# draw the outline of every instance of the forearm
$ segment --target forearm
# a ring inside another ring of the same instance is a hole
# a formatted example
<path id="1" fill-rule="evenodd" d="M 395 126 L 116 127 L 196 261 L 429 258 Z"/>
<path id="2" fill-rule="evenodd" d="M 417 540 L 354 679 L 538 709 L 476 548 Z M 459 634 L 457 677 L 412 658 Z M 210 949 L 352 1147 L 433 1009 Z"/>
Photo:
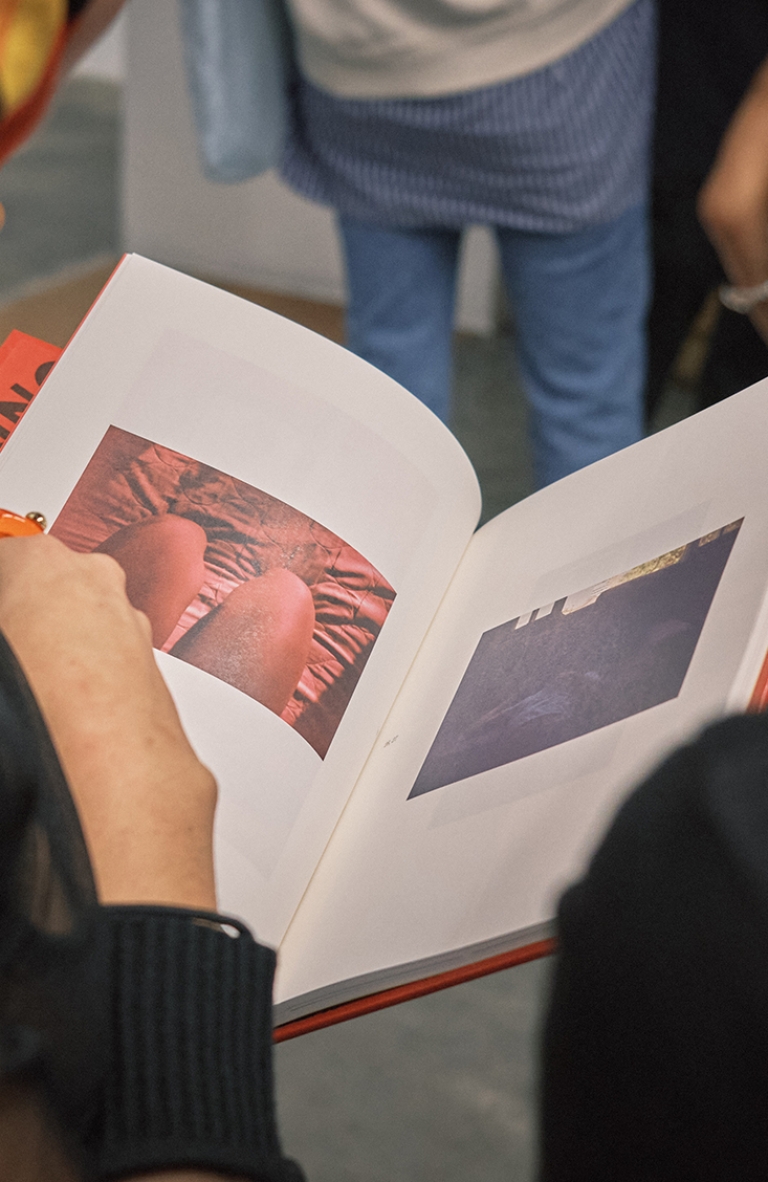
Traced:
<path id="1" fill-rule="evenodd" d="M 105 555 L 75 555 L 51 537 L 4 539 L 0 547 L 0 624 L 34 692 L 61 761 L 81 819 L 101 900 L 108 903 L 156 903 L 216 910 L 212 842 L 216 787 L 212 774 L 200 763 L 185 736 L 174 705 L 156 666 L 149 639 L 149 622 L 132 608 L 125 595 L 123 572 Z"/>
<path id="2" fill-rule="evenodd" d="M 49 739 L 53 739 L 82 821 L 103 908 L 86 898 L 93 980 L 83 968 L 89 992 L 83 1028 L 99 1033 L 80 1069 L 93 1065 L 93 1086 L 80 1111 L 68 1103 L 72 1068 L 63 1063 L 57 1088 L 45 1086 L 53 1108 L 93 1164 L 93 1177 L 213 1182 L 222 1176 L 284 1182 L 301 1174 L 282 1158 L 275 1121 L 272 1073 L 272 986 L 275 952 L 255 942 L 241 922 L 216 914 L 212 853 L 216 783 L 191 749 L 151 651 L 149 621 L 128 603 L 121 568 L 108 556 L 74 554 L 53 538 L 6 538 L 0 546 L 0 624 L 16 656 L 0 641 L 9 679 L 25 674 L 37 702 L 28 694 L 22 718 L 40 751 L 51 755 L 37 778 L 53 800 L 59 787 L 66 791 Z M 39 1182 L 62 1182 L 66 1175 L 51 1167 Z M 91 1124 L 88 1116 L 98 1096 L 99 1120 Z M 0 1137 L 0 1182 L 5 1182 Z"/>
<path id="3" fill-rule="evenodd" d="M 715 163 L 699 195 L 698 206 L 699 217 L 719 256 L 731 283 L 740 287 L 751 287 L 768 280 L 768 59 L 765 60 L 733 117 L 721 144 Z M 754 308 L 752 319 L 761 334 L 768 343 L 768 301 Z"/>

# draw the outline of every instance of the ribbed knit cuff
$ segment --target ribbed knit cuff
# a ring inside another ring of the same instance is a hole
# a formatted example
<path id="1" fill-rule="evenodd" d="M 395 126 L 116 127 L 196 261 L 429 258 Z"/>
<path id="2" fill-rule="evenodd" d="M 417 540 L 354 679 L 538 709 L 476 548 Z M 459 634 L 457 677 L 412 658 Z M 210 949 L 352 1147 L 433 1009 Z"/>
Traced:
<path id="1" fill-rule="evenodd" d="M 157 1169 L 198 1167 L 273 1182 L 301 1179 L 299 1168 L 281 1157 L 274 1115 L 271 1006 L 275 953 L 256 943 L 241 923 L 210 913 L 147 906 L 105 908 L 112 983 L 111 1057 L 99 1133 L 94 1145 L 95 1177 L 104 1180 Z"/>

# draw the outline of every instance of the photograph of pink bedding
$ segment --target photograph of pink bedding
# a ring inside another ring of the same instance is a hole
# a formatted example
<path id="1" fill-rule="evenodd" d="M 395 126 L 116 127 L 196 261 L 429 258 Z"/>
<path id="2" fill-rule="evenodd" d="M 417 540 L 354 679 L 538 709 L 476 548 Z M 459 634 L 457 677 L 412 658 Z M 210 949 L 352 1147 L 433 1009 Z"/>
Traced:
<path id="1" fill-rule="evenodd" d="M 130 601 L 149 617 L 155 647 L 201 669 L 254 698 L 290 724 L 323 759 L 395 598 L 395 590 L 362 555 L 319 523 L 267 493 L 189 457 L 118 428 L 110 427 L 50 531 L 74 551 L 108 553 L 123 567 Z"/>

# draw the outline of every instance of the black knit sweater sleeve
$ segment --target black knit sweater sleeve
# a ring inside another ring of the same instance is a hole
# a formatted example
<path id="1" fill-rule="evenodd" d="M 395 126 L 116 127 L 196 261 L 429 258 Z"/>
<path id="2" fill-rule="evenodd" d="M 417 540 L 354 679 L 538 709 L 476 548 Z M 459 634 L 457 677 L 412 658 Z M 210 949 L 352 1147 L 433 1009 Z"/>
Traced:
<path id="1" fill-rule="evenodd" d="M 282 1158 L 275 1124 L 272 1067 L 271 999 L 275 957 L 273 951 L 256 943 L 243 925 L 217 915 L 154 907 L 110 907 L 104 909 L 112 983 L 111 1060 L 104 1096 L 103 1115 L 93 1145 L 97 1178 L 109 1179 L 154 1169 L 197 1167 L 273 1182 L 302 1179 L 298 1167 Z"/>

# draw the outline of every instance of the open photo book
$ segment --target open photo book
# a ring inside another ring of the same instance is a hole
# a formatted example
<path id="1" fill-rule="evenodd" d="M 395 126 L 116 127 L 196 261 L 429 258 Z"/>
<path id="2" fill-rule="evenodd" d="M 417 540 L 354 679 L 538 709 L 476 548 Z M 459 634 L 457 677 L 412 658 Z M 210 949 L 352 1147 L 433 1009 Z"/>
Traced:
<path id="1" fill-rule="evenodd" d="M 481 494 L 471 465 L 454 437 L 409 393 L 346 350 L 272 313 L 138 256 L 127 256 L 60 358 L 34 353 L 28 379 L 11 381 L 13 348 L 0 365 L 0 496 L 4 508 L 45 513 L 51 533 L 76 550 L 109 552 L 124 568 L 130 597 L 150 618 L 157 658 L 193 744 L 220 784 L 215 847 L 219 904 L 279 951 L 275 1017 L 283 1035 L 547 951 L 559 893 L 580 873 L 625 794 L 670 750 L 717 716 L 762 705 L 768 644 L 768 381 L 531 496 L 476 531 Z"/>

